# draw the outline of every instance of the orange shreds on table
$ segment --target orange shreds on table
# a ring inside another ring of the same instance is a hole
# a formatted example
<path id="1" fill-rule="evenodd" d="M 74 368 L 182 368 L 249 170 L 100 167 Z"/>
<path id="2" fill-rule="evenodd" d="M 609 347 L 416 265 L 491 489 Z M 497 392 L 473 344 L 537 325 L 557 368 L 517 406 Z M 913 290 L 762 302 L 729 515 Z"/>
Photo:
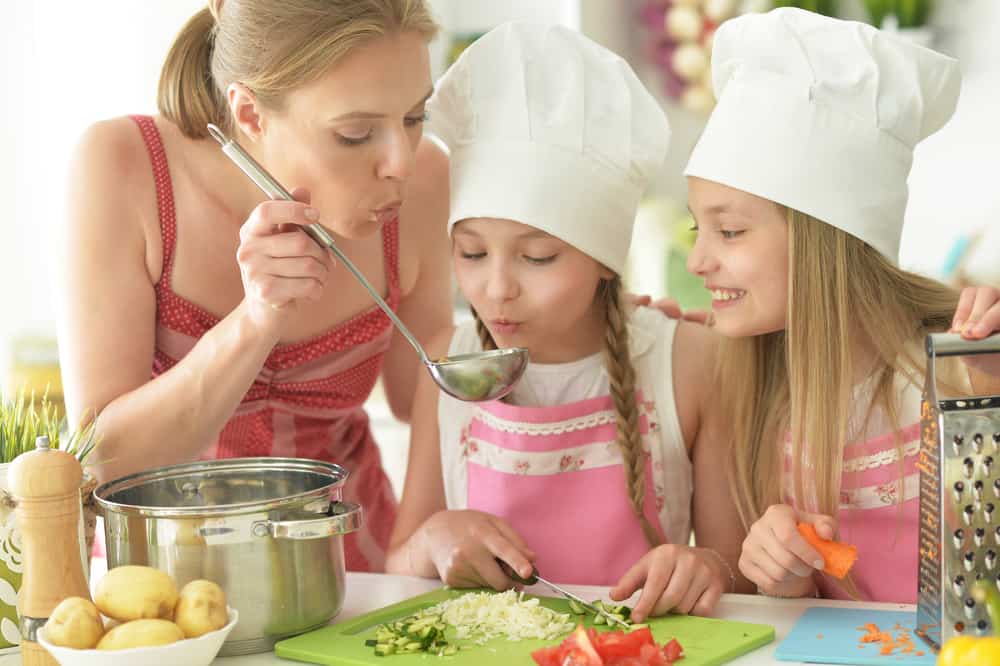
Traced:
<path id="1" fill-rule="evenodd" d="M 863 628 L 859 626 L 858 630 L 867 632 L 860 638 L 858 647 L 862 648 L 865 644 L 876 643 L 881 645 L 879 654 L 885 656 L 894 654 L 899 649 L 899 655 L 914 653 L 915 648 L 910 630 L 897 626 L 897 632 L 894 638 L 890 632 L 881 631 L 875 623 L 867 623 Z M 922 650 L 915 653 L 918 657 L 923 655 Z"/>
<path id="2" fill-rule="evenodd" d="M 857 550 L 855 546 L 821 538 L 816 532 L 814 526 L 810 523 L 798 523 L 797 527 L 799 532 L 808 543 L 823 556 L 824 566 L 823 571 L 839 579 L 844 578 L 857 559 Z"/>

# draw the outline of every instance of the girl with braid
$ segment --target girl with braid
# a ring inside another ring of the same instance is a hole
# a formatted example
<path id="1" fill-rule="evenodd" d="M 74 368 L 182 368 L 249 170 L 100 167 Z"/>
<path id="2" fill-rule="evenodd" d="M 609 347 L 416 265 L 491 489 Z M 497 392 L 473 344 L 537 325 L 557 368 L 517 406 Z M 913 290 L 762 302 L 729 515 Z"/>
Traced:
<path id="1" fill-rule="evenodd" d="M 451 201 L 449 223 L 456 280 L 476 319 L 442 333 L 429 350 L 435 357 L 517 345 L 528 348 L 531 361 L 523 378 L 503 401 L 464 403 L 440 392 L 428 377 L 419 378 L 414 405 L 410 459 L 398 521 L 390 541 L 387 571 L 442 578 L 450 586 L 512 587 L 497 558 L 527 577 L 534 566 L 549 579 L 565 583 L 613 585 L 612 598 L 622 600 L 642 589 L 632 616 L 636 621 L 672 610 L 708 615 L 723 592 L 748 589 L 749 583 L 733 575 L 743 534 L 716 456 L 727 437 L 711 419 L 709 373 L 716 349 L 711 329 L 669 319 L 656 310 L 626 307 L 621 280 L 637 206 L 645 188 L 663 166 L 670 131 L 662 110 L 623 60 L 573 31 L 560 27 L 513 23 L 502 25 L 473 44 L 443 77 L 429 104 L 431 129 L 450 149 Z M 689 546 L 692 527 L 699 547 Z"/>

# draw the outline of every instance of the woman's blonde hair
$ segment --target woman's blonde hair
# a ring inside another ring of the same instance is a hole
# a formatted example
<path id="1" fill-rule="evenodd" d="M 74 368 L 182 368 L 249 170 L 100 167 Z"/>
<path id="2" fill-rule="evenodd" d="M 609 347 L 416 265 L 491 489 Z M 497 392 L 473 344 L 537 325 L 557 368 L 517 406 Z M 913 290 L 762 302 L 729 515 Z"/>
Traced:
<path id="1" fill-rule="evenodd" d="M 284 94 L 316 80 L 349 51 L 373 38 L 396 32 L 413 31 L 431 41 L 438 29 L 424 0 L 212 0 L 207 7 L 196 14 L 184 25 L 170 49 L 161 71 L 157 101 L 160 113 L 179 127 L 190 139 L 207 137 L 206 124 L 213 123 L 232 131 L 225 94 L 230 83 L 239 82 L 251 90 L 262 104 L 271 108 L 280 108 Z"/>
<path id="2" fill-rule="evenodd" d="M 604 359 L 617 420 L 617 442 L 622 454 L 626 480 L 626 489 L 632 509 L 650 546 L 654 547 L 662 543 L 658 532 L 649 521 L 644 512 L 644 502 L 646 494 L 645 475 L 647 456 L 644 450 L 640 430 L 639 409 L 636 397 L 636 373 L 631 360 L 627 322 L 627 315 L 623 302 L 623 289 L 620 277 L 600 281 L 595 297 L 602 307 L 606 323 L 603 349 Z M 477 313 L 473 310 L 478 334 L 484 350 L 497 348 L 495 342 Z"/>
<path id="3" fill-rule="evenodd" d="M 848 423 L 866 423 L 873 410 L 882 408 L 896 433 L 897 448 L 901 448 L 898 396 L 893 389 L 897 378 L 905 377 L 921 386 L 925 360 L 918 355 L 924 335 L 948 329 L 958 302 L 958 293 L 944 284 L 900 269 L 863 241 L 809 216 L 789 209 L 787 213 L 789 241 L 787 320 L 785 331 L 721 342 L 718 369 L 722 394 L 719 402 L 732 415 L 733 433 L 730 478 L 742 523 L 748 529 L 768 507 L 792 497 L 806 511 L 838 515 L 844 444 L 861 433 L 848 431 Z M 875 351 L 873 400 L 862 422 L 852 420 L 851 402 L 856 349 L 860 343 Z M 785 433 L 790 433 L 790 488 L 783 473 Z M 857 596 L 851 580 L 846 587 Z"/>

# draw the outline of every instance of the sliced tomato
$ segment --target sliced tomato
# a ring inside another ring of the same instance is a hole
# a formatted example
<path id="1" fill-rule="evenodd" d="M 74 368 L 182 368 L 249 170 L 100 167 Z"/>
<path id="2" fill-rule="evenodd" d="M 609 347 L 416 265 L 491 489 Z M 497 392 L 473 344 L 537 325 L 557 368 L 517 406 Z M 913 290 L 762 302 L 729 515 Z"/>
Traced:
<path id="1" fill-rule="evenodd" d="M 597 635 L 593 640 L 595 649 L 598 654 L 605 662 L 616 657 L 635 656 L 637 653 L 634 648 L 632 640 L 620 631 L 613 631 Z"/>
<path id="2" fill-rule="evenodd" d="M 602 666 L 603 662 L 594 648 L 592 638 L 596 638 L 596 632 L 592 629 L 584 629 L 581 623 L 559 646 L 541 648 L 532 652 L 532 657 L 539 666 Z"/>
<path id="3" fill-rule="evenodd" d="M 622 657 L 615 657 L 605 662 L 605 666 L 646 666 L 638 656 L 624 656 Z"/>
<path id="4" fill-rule="evenodd" d="M 639 658 L 645 666 L 668 666 L 668 662 L 661 648 L 654 644 L 645 644 L 640 647 Z"/>
<path id="5" fill-rule="evenodd" d="M 562 654 L 559 666 L 602 666 L 603 663 L 597 655 L 577 647 L 572 647 Z"/>
<path id="6" fill-rule="evenodd" d="M 627 656 L 638 656 L 643 645 L 658 649 L 649 628 L 645 627 L 626 633 L 617 630 L 598 634 L 593 640 L 595 649 L 604 660 Z"/>
<path id="7" fill-rule="evenodd" d="M 606 666 L 668 666 L 669 663 L 660 648 L 655 645 L 643 644 L 639 649 L 637 653 L 632 655 L 613 657 L 604 661 Z"/>
<path id="8" fill-rule="evenodd" d="M 641 627 L 643 628 L 636 629 L 628 633 L 627 635 L 638 647 L 645 644 L 652 645 L 656 645 L 653 635 L 649 627 Z"/>
<path id="9" fill-rule="evenodd" d="M 564 640 L 560 647 L 563 649 L 561 666 L 602 666 L 602 661 L 593 644 L 589 632 L 580 624 L 572 634 Z"/>
<path id="10" fill-rule="evenodd" d="M 551 647 L 541 648 L 532 652 L 531 655 L 533 659 L 538 666 L 561 666 L 561 660 L 562 646 L 557 645 Z"/>
<path id="11" fill-rule="evenodd" d="M 645 627 L 626 633 L 617 630 L 599 633 L 592 628 L 585 629 L 580 624 L 560 645 L 532 651 L 532 656 L 538 666 L 668 666 L 683 657 L 683 650 L 677 639 L 672 639 L 661 647 L 655 641 L 649 628 Z"/>
<path id="12" fill-rule="evenodd" d="M 663 646 L 663 654 L 669 662 L 673 662 L 683 658 L 683 649 L 680 643 L 676 639 L 672 639 Z"/>

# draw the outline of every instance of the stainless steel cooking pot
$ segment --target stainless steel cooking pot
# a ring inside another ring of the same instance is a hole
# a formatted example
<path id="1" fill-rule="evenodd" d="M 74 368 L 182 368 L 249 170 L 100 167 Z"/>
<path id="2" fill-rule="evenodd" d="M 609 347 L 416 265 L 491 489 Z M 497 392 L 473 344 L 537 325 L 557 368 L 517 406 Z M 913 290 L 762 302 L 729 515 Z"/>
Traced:
<path id="1" fill-rule="evenodd" d="M 180 586 L 199 577 L 217 582 L 226 592 L 229 605 L 239 610 L 240 619 L 219 654 L 223 656 L 269 651 L 276 640 L 327 624 L 341 609 L 345 590 L 343 535 L 358 529 L 363 523 L 361 506 L 341 501 L 341 491 L 349 473 L 339 465 L 294 458 L 237 458 L 169 466 L 120 478 L 97 487 L 95 497 L 103 511 L 109 568 L 129 564 L 151 565 L 169 573 Z"/>

